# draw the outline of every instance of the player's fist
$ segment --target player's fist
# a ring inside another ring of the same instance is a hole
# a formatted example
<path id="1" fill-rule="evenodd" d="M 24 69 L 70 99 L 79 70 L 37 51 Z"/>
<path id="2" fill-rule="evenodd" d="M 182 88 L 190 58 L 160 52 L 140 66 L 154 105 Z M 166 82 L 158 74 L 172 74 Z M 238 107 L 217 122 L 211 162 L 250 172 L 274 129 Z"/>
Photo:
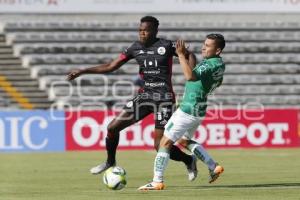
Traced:
<path id="1" fill-rule="evenodd" d="M 75 69 L 68 73 L 66 80 L 67 79 L 69 81 L 73 80 L 82 74 L 82 70 L 78 69 Z"/>

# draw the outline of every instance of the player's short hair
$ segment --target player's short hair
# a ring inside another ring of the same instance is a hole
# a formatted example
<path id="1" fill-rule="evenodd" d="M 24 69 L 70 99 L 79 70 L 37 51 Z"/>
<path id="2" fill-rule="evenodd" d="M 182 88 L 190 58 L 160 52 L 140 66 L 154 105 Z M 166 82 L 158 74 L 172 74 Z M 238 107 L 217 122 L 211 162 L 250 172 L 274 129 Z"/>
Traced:
<path id="1" fill-rule="evenodd" d="M 206 38 L 211 39 L 216 41 L 217 47 L 221 49 L 222 51 L 225 47 L 225 40 L 223 35 L 222 34 L 214 33 L 210 33 L 212 34 L 208 34 L 206 37 Z"/>
<path id="2" fill-rule="evenodd" d="M 145 22 L 149 22 L 152 23 L 155 28 L 158 29 L 159 23 L 159 22 L 155 17 L 151 16 L 145 16 L 143 17 L 142 17 L 140 21 L 141 23 Z"/>

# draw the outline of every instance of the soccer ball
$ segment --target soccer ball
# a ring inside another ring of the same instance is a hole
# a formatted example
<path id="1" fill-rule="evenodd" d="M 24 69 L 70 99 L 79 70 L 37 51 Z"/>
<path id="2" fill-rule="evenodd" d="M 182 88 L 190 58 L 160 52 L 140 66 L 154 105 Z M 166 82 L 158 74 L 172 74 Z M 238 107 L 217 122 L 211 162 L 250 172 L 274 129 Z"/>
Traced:
<path id="1" fill-rule="evenodd" d="M 112 167 L 111 167 L 104 172 L 103 178 L 103 182 L 109 189 L 114 190 L 118 190 L 123 189 L 126 185 L 126 172 L 122 167 L 118 166 L 114 166 Z"/>

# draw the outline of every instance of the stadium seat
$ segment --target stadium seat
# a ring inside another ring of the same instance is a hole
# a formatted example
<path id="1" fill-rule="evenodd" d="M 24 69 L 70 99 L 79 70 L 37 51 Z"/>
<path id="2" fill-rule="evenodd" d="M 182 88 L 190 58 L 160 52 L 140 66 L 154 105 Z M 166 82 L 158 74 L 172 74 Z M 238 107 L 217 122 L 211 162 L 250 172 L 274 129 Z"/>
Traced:
<path id="1" fill-rule="evenodd" d="M 80 67 L 92 66 L 108 62 L 115 58 L 134 41 L 138 39 L 137 27 L 139 23 L 135 22 L 100 20 L 73 21 L 69 20 L 54 21 L 50 20 L 44 21 L 29 21 L 9 22 L 4 25 L 6 44 L 13 46 L 14 54 L 22 59 L 22 66 L 28 68 L 33 79 L 38 80 L 40 89 L 46 91 L 50 99 L 54 101 L 61 108 L 65 108 L 67 104 L 82 106 L 86 104 L 99 104 L 106 103 L 111 106 L 115 103 L 121 103 L 125 100 L 120 97 L 119 101 L 112 98 L 113 95 L 125 96 L 130 93 L 130 87 L 119 84 L 121 80 L 129 83 L 133 83 L 138 74 L 139 70 L 136 62 L 132 60 L 116 71 L 105 76 L 97 75 L 84 76 L 77 80 L 70 82 L 65 82 L 66 74 L 71 70 Z M 186 39 L 190 50 L 196 53 L 197 59 L 200 60 L 201 42 L 209 32 L 221 32 L 225 37 L 227 41 L 223 56 L 226 66 L 225 76 L 222 87 L 217 89 L 210 98 L 210 103 L 219 103 L 225 106 L 232 106 L 244 103 L 258 102 L 270 106 L 299 106 L 300 60 L 299 54 L 300 48 L 300 32 L 293 29 L 299 26 L 300 22 L 287 23 L 280 21 L 228 21 L 224 20 L 211 22 L 205 20 L 186 21 L 170 20 L 161 22 L 159 36 L 173 40 L 181 38 Z M 178 95 L 182 95 L 185 81 L 176 57 L 174 61 L 172 81 L 174 85 L 174 90 Z M 107 96 L 102 99 L 97 97 L 101 96 L 105 85 L 108 85 Z M 67 95 L 70 87 L 75 87 L 71 95 Z"/>

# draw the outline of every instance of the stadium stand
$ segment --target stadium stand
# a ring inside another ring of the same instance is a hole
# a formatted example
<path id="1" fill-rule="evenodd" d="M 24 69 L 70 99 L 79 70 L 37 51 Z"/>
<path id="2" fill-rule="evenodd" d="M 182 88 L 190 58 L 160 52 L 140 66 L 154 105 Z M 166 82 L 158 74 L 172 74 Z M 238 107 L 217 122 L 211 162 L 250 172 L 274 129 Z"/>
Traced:
<path id="1" fill-rule="evenodd" d="M 96 75 L 84 76 L 77 80 L 70 83 L 65 81 L 66 75 L 71 69 L 104 63 L 114 58 L 133 41 L 137 39 L 137 32 L 138 22 L 110 21 L 68 21 L 37 21 L 36 20 L 6 22 L 3 27 L 4 35 L 0 35 L 1 45 L 1 58 L 5 57 L 6 62 L 1 61 L 1 74 L 7 77 L 19 91 L 23 93 L 36 108 L 49 108 L 53 105 L 60 109 L 88 105 L 96 107 L 103 104 L 112 106 L 116 103 L 121 104 L 134 95 L 137 88 L 133 85 L 138 69 L 135 61 L 131 61 L 120 69 L 106 76 Z M 246 21 L 217 21 L 213 22 L 203 21 L 161 21 L 159 36 L 175 40 L 179 38 L 186 39 L 192 51 L 197 52 L 197 58 L 200 59 L 201 42 L 209 32 L 221 32 L 225 36 L 227 43 L 223 56 L 227 66 L 223 86 L 217 90 L 210 98 L 210 103 L 232 107 L 238 105 L 248 105 L 257 106 L 262 104 L 267 107 L 300 107 L 300 59 L 299 55 L 300 41 L 299 22 L 293 22 L 282 21 L 276 20 L 257 22 L 252 20 Z M 184 78 L 177 60 L 175 59 L 173 82 L 176 94 L 182 95 Z M 0 106 L 9 104 L 16 107 L 12 100 L 6 102 L 0 101 Z M 3 92 L 1 92 L 2 99 L 4 99 Z"/>
<path id="2" fill-rule="evenodd" d="M 21 66 L 21 60 L 13 55 L 13 51 L 12 46 L 6 45 L 5 40 L 5 35 L 0 35 L 0 70 L 1 68 L 0 76 L 0 95 L 1 101 L 0 106 L 1 108 L 32 109 L 46 109 L 50 107 L 51 103 L 48 99 L 47 95 L 44 91 L 38 90 L 38 83 L 37 79 L 31 79 L 29 75 L 30 75 L 30 70 L 26 69 Z"/>

